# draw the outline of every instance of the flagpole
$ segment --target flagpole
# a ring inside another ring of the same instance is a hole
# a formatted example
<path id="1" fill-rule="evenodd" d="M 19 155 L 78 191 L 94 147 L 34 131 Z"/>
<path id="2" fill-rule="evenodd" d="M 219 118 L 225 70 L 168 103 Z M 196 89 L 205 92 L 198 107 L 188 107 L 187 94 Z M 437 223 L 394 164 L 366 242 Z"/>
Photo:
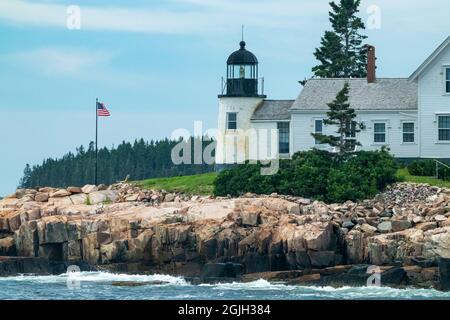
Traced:
<path id="1" fill-rule="evenodd" d="M 98 97 L 96 100 L 95 110 L 96 114 L 96 129 L 95 146 L 95 175 L 94 184 L 97 185 L 98 164 Z"/>

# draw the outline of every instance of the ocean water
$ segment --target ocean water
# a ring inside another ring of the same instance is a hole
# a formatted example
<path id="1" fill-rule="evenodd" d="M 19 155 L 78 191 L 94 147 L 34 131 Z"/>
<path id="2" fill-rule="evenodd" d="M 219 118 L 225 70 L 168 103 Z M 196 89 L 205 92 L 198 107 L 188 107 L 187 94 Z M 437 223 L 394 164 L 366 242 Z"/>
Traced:
<path id="1" fill-rule="evenodd" d="M 442 292 L 431 289 L 396 289 L 385 287 L 361 287 L 357 288 L 347 287 L 342 288 L 291 286 L 278 283 L 270 283 L 264 280 L 260 280 L 248 283 L 227 283 L 194 285 L 182 278 L 165 275 L 136 275 L 114 274 L 102 272 L 81 272 L 70 275 L 66 274 L 55 276 L 42 276 L 24 275 L 0 278 L 0 300 L 19 299 L 33 300 L 37 299 L 50 300 L 56 299 L 67 300 L 102 300 L 107 299 L 130 300 L 231 300 L 240 299 L 273 300 L 277 299 L 286 300 L 349 299 L 450 299 L 450 292 Z M 113 282 L 129 282 L 143 284 L 140 286 L 114 286 Z"/>

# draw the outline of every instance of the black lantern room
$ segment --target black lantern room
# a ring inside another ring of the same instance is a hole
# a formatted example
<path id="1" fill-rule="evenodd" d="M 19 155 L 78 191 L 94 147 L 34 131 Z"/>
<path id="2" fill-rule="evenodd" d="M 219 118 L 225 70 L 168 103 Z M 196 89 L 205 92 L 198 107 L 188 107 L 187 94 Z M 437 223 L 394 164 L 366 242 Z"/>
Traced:
<path id="1" fill-rule="evenodd" d="M 254 54 L 245 48 L 246 44 L 243 40 L 240 43 L 240 49 L 232 53 L 227 60 L 227 70 L 226 91 L 220 96 L 229 97 L 261 97 L 263 96 L 258 94 L 258 60 Z"/>

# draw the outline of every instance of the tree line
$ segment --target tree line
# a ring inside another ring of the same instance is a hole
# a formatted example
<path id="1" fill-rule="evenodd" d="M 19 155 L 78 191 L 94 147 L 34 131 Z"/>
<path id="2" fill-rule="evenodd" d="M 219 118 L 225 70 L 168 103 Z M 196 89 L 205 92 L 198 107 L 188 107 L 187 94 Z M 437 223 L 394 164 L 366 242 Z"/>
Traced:
<path id="1" fill-rule="evenodd" d="M 108 148 L 104 147 L 98 150 L 98 183 L 109 184 L 124 180 L 127 176 L 130 180 L 139 180 L 151 178 L 166 177 L 197 174 L 214 171 L 214 166 L 206 163 L 194 164 L 194 160 L 186 164 L 175 165 L 172 161 L 171 154 L 174 147 L 183 140 L 171 140 L 167 139 L 147 142 L 142 139 L 132 142 L 123 142 L 116 147 Z M 27 164 L 19 184 L 20 188 L 32 188 L 40 186 L 46 186 L 63 188 L 69 186 L 81 186 L 94 183 L 95 165 L 96 156 L 94 143 L 90 142 L 87 148 L 80 146 L 75 153 L 70 152 L 57 159 L 50 158 L 46 159 L 39 165 L 31 166 Z M 204 150 L 212 142 L 208 139 L 192 138 L 186 145 L 191 147 L 191 158 L 194 159 L 194 151 L 195 139 Z"/>

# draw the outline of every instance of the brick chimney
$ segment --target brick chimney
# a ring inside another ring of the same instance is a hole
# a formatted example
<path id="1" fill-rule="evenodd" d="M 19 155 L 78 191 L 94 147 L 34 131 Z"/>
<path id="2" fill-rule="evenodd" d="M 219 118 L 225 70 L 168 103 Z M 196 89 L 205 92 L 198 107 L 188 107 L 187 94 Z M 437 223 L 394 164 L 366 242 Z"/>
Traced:
<path id="1" fill-rule="evenodd" d="M 375 47 L 370 45 L 367 45 L 367 82 L 370 83 L 375 83 L 376 81 L 376 62 Z"/>

